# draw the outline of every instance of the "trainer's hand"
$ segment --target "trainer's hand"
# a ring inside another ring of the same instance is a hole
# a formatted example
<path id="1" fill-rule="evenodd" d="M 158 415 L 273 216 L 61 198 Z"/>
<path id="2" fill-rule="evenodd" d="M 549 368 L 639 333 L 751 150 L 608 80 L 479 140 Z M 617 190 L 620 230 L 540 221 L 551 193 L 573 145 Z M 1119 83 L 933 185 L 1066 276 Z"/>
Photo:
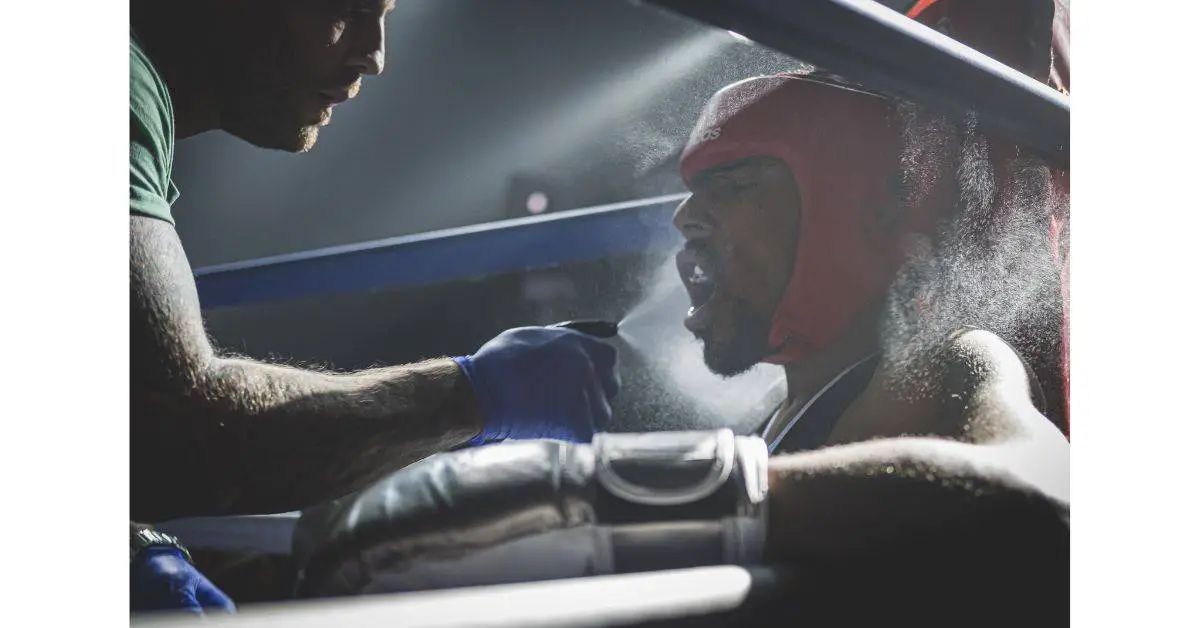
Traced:
<path id="1" fill-rule="evenodd" d="M 506 331 L 487 343 L 471 356 L 454 358 L 470 382 L 478 398 L 483 417 L 484 429 L 471 443 L 476 444 L 498 440 L 547 438 L 576 442 L 587 442 L 607 425 L 612 413 L 610 402 L 620 389 L 616 367 L 616 349 L 595 338 L 569 329 L 544 327 L 523 327 Z"/>
<path id="2" fill-rule="evenodd" d="M 185 610 L 203 616 L 206 610 L 227 613 L 235 613 L 235 606 L 231 599 L 227 596 L 193 566 L 178 549 L 166 547 L 157 547 L 144 550 L 136 556 L 131 566 L 131 612 L 152 611 Z"/>

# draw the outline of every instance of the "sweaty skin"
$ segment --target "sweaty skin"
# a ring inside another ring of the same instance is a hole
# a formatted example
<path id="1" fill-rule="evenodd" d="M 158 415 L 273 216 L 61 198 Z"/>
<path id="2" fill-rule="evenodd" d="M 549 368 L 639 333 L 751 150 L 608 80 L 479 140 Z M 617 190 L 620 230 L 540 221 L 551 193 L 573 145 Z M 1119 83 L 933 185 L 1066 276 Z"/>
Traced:
<path id="1" fill-rule="evenodd" d="M 677 258 L 678 269 L 694 306 L 684 325 L 704 342 L 704 359 L 709 368 L 717 374 L 733 375 L 751 368 L 769 349 L 766 342 L 772 312 L 784 292 L 789 276 L 775 271 L 790 266 L 795 254 L 800 200 L 794 181 L 784 162 L 774 158 L 756 157 L 725 165 L 697 175 L 690 184 L 692 195 L 675 211 L 674 224 L 687 241 Z"/>
<path id="2" fill-rule="evenodd" d="M 688 185 L 692 195 L 681 203 L 674 214 L 674 226 L 687 240 L 676 261 L 694 308 L 684 323 L 703 343 L 705 364 L 715 373 L 732 376 L 752 368 L 770 352 L 768 341 L 771 319 L 789 281 L 797 244 L 801 201 L 795 182 L 783 160 L 762 156 L 737 161 L 697 174 Z M 836 374 L 875 346 L 874 310 L 849 333 L 823 353 L 795 367 L 786 368 L 790 401 L 804 401 Z M 710 282 L 706 286 L 693 280 L 697 266 Z"/>

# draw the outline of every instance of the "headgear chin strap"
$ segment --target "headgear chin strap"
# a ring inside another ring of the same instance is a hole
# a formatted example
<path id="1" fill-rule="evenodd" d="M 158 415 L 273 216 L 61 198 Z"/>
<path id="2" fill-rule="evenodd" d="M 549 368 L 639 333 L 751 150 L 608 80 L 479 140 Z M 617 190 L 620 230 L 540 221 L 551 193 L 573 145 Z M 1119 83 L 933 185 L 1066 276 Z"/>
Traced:
<path id="1" fill-rule="evenodd" d="M 800 197 L 799 235 L 790 280 L 773 316 L 769 340 L 774 352 L 763 361 L 780 365 L 804 359 L 838 339 L 864 310 L 883 295 L 902 263 L 901 234 L 909 230 L 931 231 L 932 221 L 901 214 L 898 188 L 902 135 L 891 101 L 875 94 L 808 75 L 784 74 L 742 80 L 718 91 L 706 105 L 682 155 L 681 170 L 685 181 L 708 169 L 755 155 L 782 159 L 792 172 Z"/>

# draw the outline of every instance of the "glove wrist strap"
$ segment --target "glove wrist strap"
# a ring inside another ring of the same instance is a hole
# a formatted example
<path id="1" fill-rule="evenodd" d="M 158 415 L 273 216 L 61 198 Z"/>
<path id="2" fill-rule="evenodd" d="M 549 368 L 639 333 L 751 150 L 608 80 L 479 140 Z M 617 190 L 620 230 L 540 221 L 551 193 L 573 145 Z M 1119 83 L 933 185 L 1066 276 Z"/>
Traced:
<path id="1" fill-rule="evenodd" d="M 596 509 L 599 522 L 614 524 L 629 522 L 712 519 L 727 517 L 762 518 L 767 504 L 767 452 L 762 439 L 736 436 L 728 429 L 707 431 L 681 432 L 656 432 L 640 434 L 597 434 L 591 445 L 595 461 L 595 478 L 598 489 Z"/>
<path id="2" fill-rule="evenodd" d="M 141 528 L 131 532 L 131 564 L 143 551 L 157 547 L 164 547 L 179 550 L 189 563 L 193 562 L 189 551 L 177 537 L 148 528 Z"/>
<path id="3" fill-rule="evenodd" d="M 765 537 L 767 498 L 767 450 L 761 438 L 737 437 L 729 429 L 711 431 L 597 435 L 592 443 L 597 491 L 595 506 L 597 523 L 611 529 L 614 567 L 618 572 L 689 566 L 694 559 L 699 564 L 746 564 L 759 562 Z"/>

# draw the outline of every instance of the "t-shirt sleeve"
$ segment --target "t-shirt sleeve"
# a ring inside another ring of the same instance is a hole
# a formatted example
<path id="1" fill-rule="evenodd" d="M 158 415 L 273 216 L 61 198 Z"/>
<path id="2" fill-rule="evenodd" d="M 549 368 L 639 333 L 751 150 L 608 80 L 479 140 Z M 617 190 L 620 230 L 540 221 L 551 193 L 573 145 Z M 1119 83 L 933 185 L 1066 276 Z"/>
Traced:
<path id="1" fill-rule="evenodd" d="M 170 209 L 178 193 L 171 179 L 174 143 L 173 114 L 168 89 L 148 58 L 131 35 L 130 48 L 130 213 L 159 219 L 175 224 Z"/>

